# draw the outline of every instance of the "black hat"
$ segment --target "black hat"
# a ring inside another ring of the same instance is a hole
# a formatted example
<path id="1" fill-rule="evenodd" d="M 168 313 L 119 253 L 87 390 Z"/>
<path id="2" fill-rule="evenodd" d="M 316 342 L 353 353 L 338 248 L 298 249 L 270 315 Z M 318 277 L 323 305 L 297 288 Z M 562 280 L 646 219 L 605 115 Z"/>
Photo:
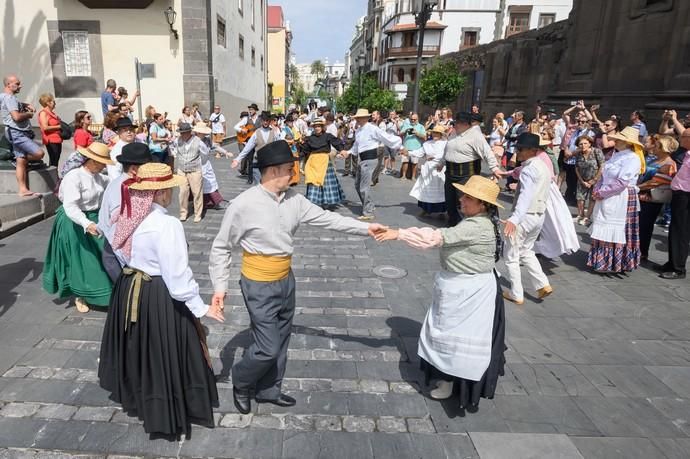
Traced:
<path id="1" fill-rule="evenodd" d="M 540 136 L 536 134 L 528 133 L 530 132 L 526 132 L 519 135 L 516 140 L 516 145 L 515 145 L 517 149 L 536 149 L 540 148 Z"/>
<path id="2" fill-rule="evenodd" d="M 130 127 L 135 127 L 135 126 L 132 122 L 132 120 L 128 117 L 121 117 L 123 118 L 119 118 L 116 122 L 115 131 L 125 128 Z"/>
<path id="3" fill-rule="evenodd" d="M 178 133 L 192 132 L 192 126 L 188 123 L 182 122 L 184 123 L 179 123 L 178 128 Z"/>
<path id="4" fill-rule="evenodd" d="M 240 114 L 240 118 L 243 118 L 249 116 L 249 113 L 246 111 L 242 111 Z"/>
<path id="5" fill-rule="evenodd" d="M 253 109 L 257 111 L 260 109 L 258 108 L 257 104 L 253 103 L 246 108 L 251 109 Z"/>
<path id="6" fill-rule="evenodd" d="M 152 156 L 147 145 L 142 143 L 131 143 L 123 146 L 121 154 L 116 157 L 117 161 L 123 164 L 141 165 L 152 162 Z"/>
<path id="7" fill-rule="evenodd" d="M 263 147 L 257 154 L 258 155 L 257 160 L 259 169 L 262 169 L 266 167 L 273 166 L 299 161 L 299 158 L 293 155 L 290 147 L 286 141 L 282 140 L 278 140 L 270 143 Z"/>
<path id="8" fill-rule="evenodd" d="M 481 114 L 477 113 L 472 113 L 471 115 L 471 119 L 473 122 L 477 122 L 482 123 L 483 121 L 483 117 Z"/>
<path id="9" fill-rule="evenodd" d="M 472 120 L 472 115 L 468 112 L 457 112 L 455 121 L 467 124 L 470 124 Z"/>

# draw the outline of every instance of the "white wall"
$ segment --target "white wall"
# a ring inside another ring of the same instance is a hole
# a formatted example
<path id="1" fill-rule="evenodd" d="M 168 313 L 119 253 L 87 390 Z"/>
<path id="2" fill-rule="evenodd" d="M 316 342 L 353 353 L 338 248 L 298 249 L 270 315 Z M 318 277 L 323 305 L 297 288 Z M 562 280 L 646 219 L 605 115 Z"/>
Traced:
<path id="1" fill-rule="evenodd" d="M 533 5 L 532 11 L 530 17 L 530 29 L 536 29 L 538 26 L 539 18 L 540 14 L 556 14 L 556 21 L 567 19 L 569 14 L 572 9 L 573 0 L 533 0 L 529 1 L 523 0 L 506 0 L 506 11 L 504 17 L 504 30 L 500 32 L 503 39 L 505 32 L 505 27 L 508 23 L 509 18 L 508 7 L 512 5 Z"/>

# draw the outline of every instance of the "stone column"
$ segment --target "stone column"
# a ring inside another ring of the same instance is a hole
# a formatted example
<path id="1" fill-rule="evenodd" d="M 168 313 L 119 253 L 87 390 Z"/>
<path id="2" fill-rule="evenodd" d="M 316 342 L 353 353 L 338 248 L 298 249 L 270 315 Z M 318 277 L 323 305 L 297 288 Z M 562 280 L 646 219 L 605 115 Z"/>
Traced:
<path id="1" fill-rule="evenodd" d="M 214 102 L 214 89 L 212 41 L 210 38 L 212 29 L 210 0 L 183 0 L 182 5 L 182 27 L 181 36 L 183 47 L 183 58 L 184 66 L 183 83 L 185 104 L 199 103 L 201 112 L 207 115 L 211 113 Z"/>

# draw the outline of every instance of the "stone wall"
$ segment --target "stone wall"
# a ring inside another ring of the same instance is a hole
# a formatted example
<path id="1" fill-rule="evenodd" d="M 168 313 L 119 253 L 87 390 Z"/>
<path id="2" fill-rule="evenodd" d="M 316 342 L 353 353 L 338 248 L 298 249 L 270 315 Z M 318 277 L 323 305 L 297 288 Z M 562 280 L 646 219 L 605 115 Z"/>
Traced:
<path id="1" fill-rule="evenodd" d="M 543 106 L 564 110 L 575 100 L 584 99 L 587 104 L 601 104 L 603 115 L 618 113 L 626 119 L 632 110 L 641 109 L 646 112 L 651 129 L 656 129 L 664 108 L 674 108 L 681 111 L 690 111 L 690 2 L 683 0 L 627 0 L 604 2 L 600 0 L 576 0 L 568 20 L 475 48 L 442 56 L 457 62 L 460 71 L 468 75 L 468 88 L 459 98 L 454 108 L 466 110 L 477 99 L 485 116 L 491 116 L 499 111 L 510 113 L 517 108 L 532 111 L 539 100 Z M 481 84 L 472 84 L 477 76 Z"/>

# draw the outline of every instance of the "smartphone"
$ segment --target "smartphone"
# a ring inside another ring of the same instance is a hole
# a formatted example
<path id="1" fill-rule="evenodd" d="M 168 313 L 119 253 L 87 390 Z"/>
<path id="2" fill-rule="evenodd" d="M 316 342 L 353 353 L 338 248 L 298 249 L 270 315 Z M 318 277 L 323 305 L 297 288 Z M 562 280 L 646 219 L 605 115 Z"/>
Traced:
<path id="1" fill-rule="evenodd" d="M 572 106 L 576 106 L 578 102 L 576 101 L 571 101 L 570 104 Z"/>

